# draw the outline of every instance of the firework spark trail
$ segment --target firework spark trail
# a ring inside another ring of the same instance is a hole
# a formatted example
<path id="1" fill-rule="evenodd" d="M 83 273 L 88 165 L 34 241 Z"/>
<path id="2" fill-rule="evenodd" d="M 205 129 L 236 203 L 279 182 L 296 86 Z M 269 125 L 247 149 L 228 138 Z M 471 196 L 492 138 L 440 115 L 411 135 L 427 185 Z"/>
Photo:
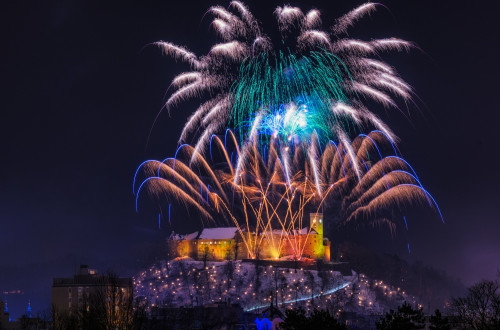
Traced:
<path id="1" fill-rule="evenodd" d="M 379 59 L 379 52 L 392 51 L 407 51 L 415 46 L 411 42 L 396 38 L 387 38 L 365 41 L 345 37 L 345 32 L 361 18 L 374 12 L 378 4 L 366 3 L 354 9 L 338 19 L 330 30 L 322 28 L 321 13 L 314 9 L 305 13 L 298 7 L 284 6 L 276 8 L 275 14 L 284 44 L 273 44 L 245 4 L 239 1 L 232 1 L 227 9 L 219 6 L 211 7 L 206 13 L 214 18 L 210 24 L 223 41 L 215 44 L 205 56 L 198 56 L 184 47 L 161 41 L 155 43 L 167 56 L 189 63 L 191 70 L 174 77 L 171 86 L 174 90 L 164 105 L 169 110 L 183 102 L 198 97 L 208 98 L 193 114 L 185 125 L 179 141 L 183 142 L 192 137 L 197 141 L 195 149 L 201 154 L 213 135 L 229 126 L 240 131 L 241 143 L 248 134 L 256 113 L 263 111 L 263 117 L 270 116 L 277 107 L 300 103 L 310 105 L 306 128 L 277 137 L 284 140 L 301 133 L 308 139 L 315 128 L 323 142 L 333 139 L 338 140 L 333 128 L 342 129 L 347 137 L 354 137 L 365 124 L 385 132 L 395 142 L 395 136 L 377 115 L 363 107 L 355 106 L 361 96 L 389 107 L 397 108 L 394 96 L 402 98 L 405 102 L 412 99 L 413 90 L 398 75 L 396 70 Z M 267 138 L 263 143 L 270 143 Z"/>
<path id="2" fill-rule="evenodd" d="M 340 34 L 345 33 L 348 28 L 354 25 L 354 23 L 365 15 L 367 15 L 374 11 L 376 4 L 368 2 L 356 8 L 338 19 L 336 23 L 332 28 L 335 35 L 339 35 Z"/>
<path id="3" fill-rule="evenodd" d="M 297 239 L 297 230 L 302 228 L 303 218 L 306 210 L 317 212 L 323 205 L 327 208 L 337 204 L 336 214 L 342 218 L 338 225 L 359 224 L 384 224 L 394 233 L 397 224 L 388 215 L 403 209 L 417 201 L 429 201 L 431 207 L 435 208 L 442 220 L 441 213 L 433 198 L 422 186 L 414 171 L 406 161 L 398 156 L 384 156 L 381 147 L 392 151 L 390 139 L 379 130 L 359 136 L 351 142 L 345 138 L 336 144 L 332 141 L 320 153 L 319 140 L 313 139 L 307 143 L 303 141 L 292 141 L 286 146 L 276 139 L 270 145 L 268 159 L 262 158 L 256 135 L 240 151 L 236 162 L 241 164 L 239 171 L 235 170 L 228 152 L 239 147 L 237 140 L 232 131 L 225 144 L 217 135 L 213 140 L 213 155 L 209 160 L 199 153 L 193 160 L 194 147 L 187 145 L 179 149 L 174 158 L 168 158 L 162 162 L 149 161 L 140 165 L 134 180 L 143 180 L 138 189 L 134 190 L 137 202 L 143 190 L 160 200 L 164 193 L 186 207 L 195 207 L 206 219 L 225 219 L 236 226 L 252 258 L 257 257 L 260 245 L 267 243 L 279 257 L 285 243 L 292 247 L 296 258 L 301 258 L 308 236 L 303 240 Z M 290 161 L 290 148 L 295 147 L 295 157 L 305 157 L 303 161 Z M 222 220 L 212 220 L 215 225 Z"/>
<path id="4" fill-rule="evenodd" d="M 194 98 L 205 98 L 189 118 L 182 131 L 178 144 L 190 139 L 194 143 L 180 145 L 173 158 L 141 163 L 134 176 L 133 190 L 136 195 L 136 210 L 141 192 L 146 191 L 161 204 L 161 198 L 167 195 L 169 211 L 172 201 L 197 210 L 214 225 L 221 221 L 234 224 L 252 258 L 258 257 L 259 247 L 268 243 L 277 259 L 285 245 L 291 246 L 295 258 L 301 258 L 312 228 L 305 231 L 306 235 L 302 241 L 304 213 L 324 207 L 339 218 L 338 225 L 386 225 L 394 234 L 397 223 L 393 220 L 415 202 L 425 201 L 442 216 L 437 203 L 424 188 L 411 165 L 399 156 L 395 145 L 398 139 L 389 127 L 363 103 L 361 99 L 399 110 L 396 101 L 412 102 L 414 91 L 398 74 L 394 68 L 380 60 L 380 53 L 387 51 L 407 51 L 416 46 L 410 42 L 396 38 L 360 40 L 347 37 L 347 30 L 363 17 L 374 12 L 378 4 L 366 3 L 339 18 L 330 30 L 323 30 L 319 10 L 304 12 L 299 8 L 286 5 L 274 10 L 282 40 L 276 48 L 244 3 L 232 0 L 227 9 L 216 5 L 206 12 L 213 17 L 211 26 L 222 40 L 212 46 L 206 55 L 198 56 L 183 47 L 162 41 L 155 43 L 165 54 L 189 64 L 191 69 L 176 76 L 169 87 L 173 89 L 165 105 L 168 110 Z M 225 130 L 224 143 L 218 135 Z M 367 130 L 375 129 L 368 134 L 358 134 Z M 392 147 L 393 155 L 385 155 Z M 210 156 L 205 157 L 206 146 Z"/>

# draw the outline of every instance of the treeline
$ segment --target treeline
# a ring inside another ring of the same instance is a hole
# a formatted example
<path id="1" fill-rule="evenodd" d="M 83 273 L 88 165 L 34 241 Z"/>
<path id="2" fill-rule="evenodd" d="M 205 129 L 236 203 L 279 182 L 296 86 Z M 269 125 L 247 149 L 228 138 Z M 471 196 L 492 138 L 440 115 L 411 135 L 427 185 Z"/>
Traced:
<path id="1" fill-rule="evenodd" d="M 462 329 L 467 330 L 471 329 L 482 330 L 495 330 L 500 329 L 500 271 L 497 280 L 484 280 L 477 283 L 468 288 L 463 296 L 451 299 L 444 313 L 437 308 L 433 314 L 425 313 L 422 308 L 415 308 L 410 304 L 405 302 L 396 309 L 388 312 L 381 316 L 375 324 L 376 330 L 417 330 L 421 329 L 440 330 Z M 303 309 L 286 310 L 286 320 L 280 324 L 280 329 L 294 330 L 315 328 L 328 329 L 348 329 L 327 311 L 314 311 L 308 315 Z"/>

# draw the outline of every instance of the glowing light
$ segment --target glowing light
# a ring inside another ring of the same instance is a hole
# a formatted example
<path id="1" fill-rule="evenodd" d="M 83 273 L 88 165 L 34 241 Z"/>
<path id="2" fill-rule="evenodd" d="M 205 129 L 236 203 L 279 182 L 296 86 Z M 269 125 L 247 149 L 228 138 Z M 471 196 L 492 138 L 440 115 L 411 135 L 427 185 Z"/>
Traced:
<path id="1" fill-rule="evenodd" d="M 197 155 L 196 161 L 192 161 L 193 146 L 184 145 L 185 153 L 171 162 L 160 163 L 160 176 L 146 178 L 141 184 L 136 194 L 136 209 L 139 196 L 146 185 L 152 197 L 160 196 L 164 193 L 185 206 L 192 206 L 215 225 L 219 221 L 222 226 L 229 224 L 236 226 L 250 257 L 254 258 L 262 244 L 268 244 L 272 252 L 272 258 L 279 258 L 283 245 L 292 246 L 295 258 L 301 258 L 307 241 L 296 240 L 296 230 L 302 228 L 304 209 L 318 210 L 322 205 L 337 205 L 335 212 L 343 224 L 385 224 L 390 227 L 398 224 L 381 214 L 417 200 L 429 200 L 444 220 L 438 206 L 432 197 L 422 186 L 417 176 L 405 170 L 410 167 L 407 162 L 396 156 L 383 157 L 378 145 L 391 142 L 377 131 L 357 137 L 352 143 L 343 139 L 338 145 L 331 141 L 323 150 L 319 151 L 319 140 L 312 138 L 310 144 L 302 143 L 294 147 L 294 151 L 281 147 L 278 140 L 270 144 L 268 157 L 264 160 L 257 144 L 248 143 L 240 150 L 230 143 L 225 147 L 217 136 L 213 138 L 213 146 L 219 150 L 214 154 L 213 165 L 201 155 Z M 235 150 L 239 168 L 234 171 L 227 149 Z M 154 166 L 155 174 L 159 162 L 149 162 L 140 166 L 146 176 L 150 173 L 149 168 Z M 295 161 L 300 155 L 306 156 L 302 162 Z M 266 234 L 276 228 L 277 233 Z M 355 164 L 365 164 L 362 169 Z M 243 233 L 255 233 L 250 236 Z"/>
<path id="2" fill-rule="evenodd" d="M 290 300 L 286 300 L 281 303 L 284 305 L 291 304 L 303 301 L 305 301 L 319 297 L 323 295 L 328 295 L 336 292 L 347 287 L 348 287 L 351 282 L 346 282 L 342 284 L 322 293 L 313 294 L 312 296 L 301 297 L 301 298 Z M 270 306 L 267 304 L 265 305 L 259 305 L 255 306 L 245 309 L 246 312 Z"/>

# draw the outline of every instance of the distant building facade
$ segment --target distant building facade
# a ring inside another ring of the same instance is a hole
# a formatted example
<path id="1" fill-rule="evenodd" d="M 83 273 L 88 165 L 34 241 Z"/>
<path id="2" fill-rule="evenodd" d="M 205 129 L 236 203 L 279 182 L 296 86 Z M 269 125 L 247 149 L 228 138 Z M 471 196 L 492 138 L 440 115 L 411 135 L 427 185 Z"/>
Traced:
<path id="1" fill-rule="evenodd" d="M 79 271 L 71 278 L 54 278 L 52 288 L 52 300 L 53 312 L 57 315 L 67 316 L 76 315 L 79 317 L 86 315 L 90 318 L 101 318 L 107 322 L 118 323 L 128 322 L 132 317 L 133 287 L 133 282 L 132 278 L 121 278 L 113 274 L 100 274 L 95 270 L 90 268 L 86 265 L 81 265 Z"/>
<path id="2" fill-rule="evenodd" d="M 235 227 L 206 228 L 202 231 L 184 235 L 172 234 L 167 240 L 168 248 L 173 257 L 190 257 L 196 260 L 213 260 L 242 259 L 253 258 L 247 247 L 256 241 L 260 242 L 254 258 L 275 260 L 287 256 L 297 255 L 296 247 L 301 247 L 300 255 L 306 258 L 315 259 L 321 259 L 326 262 L 330 262 L 330 241 L 323 234 L 323 213 L 310 213 L 310 226 L 295 230 L 286 239 L 282 239 L 282 230 L 274 229 L 259 234 L 244 232 Z"/>

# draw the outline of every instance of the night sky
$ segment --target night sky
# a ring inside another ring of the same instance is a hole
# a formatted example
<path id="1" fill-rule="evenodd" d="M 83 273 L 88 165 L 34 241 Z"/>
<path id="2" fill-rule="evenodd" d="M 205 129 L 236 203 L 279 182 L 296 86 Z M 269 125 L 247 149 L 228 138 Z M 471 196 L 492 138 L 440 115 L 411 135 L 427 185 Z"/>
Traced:
<path id="1" fill-rule="evenodd" d="M 119 1 L 37 1 L 31 3 L 11 1 L 0 9 L 0 30 L 2 45 L 0 56 L 1 111 L 0 232 L 0 299 L 8 299 L 11 313 L 16 317 L 22 314 L 29 298 L 36 313 L 50 306 L 51 277 L 71 276 L 79 264 L 86 263 L 102 271 L 113 269 L 123 276 L 130 276 L 153 260 L 169 228 L 158 229 L 157 218 L 147 211 L 135 213 L 132 179 L 137 166 L 146 159 L 162 159 L 174 154 L 183 123 L 194 108 L 192 103 L 161 115 L 147 144 L 148 135 L 156 115 L 161 108 L 172 77 L 188 67 L 162 55 L 159 49 L 146 45 L 157 40 L 167 40 L 187 47 L 198 54 L 206 53 L 215 39 L 204 14 L 210 5 L 229 3 L 208 1 L 164 1 L 160 3 Z M 420 260 L 463 280 L 468 285 L 484 278 L 493 279 L 500 266 L 500 178 L 498 167 L 500 148 L 497 133 L 500 116 L 499 81 L 499 4 L 492 1 L 393 1 L 382 1 L 386 6 L 361 21 L 350 32 L 351 37 L 362 39 L 394 36 L 415 42 L 421 50 L 383 56 L 415 89 L 420 100 L 410 106 L 410 121 L 396 111 L 375 109 L 401 139 L 399 149 L 416 170 L 422 182 L 438 201 L 447 224 L 442 224 L 436 213 L 423 207 L 409 215 L 411 255 L 400 249 L 399 238 L 392 239 L 394 249 L 411 261 Z M 362 1 L 289 1 L 304 10 L 320 8 L 325 26 Z M 277 28 L 271 11 L 283 1 L 246 1 L 267 32 Z M 387 241 L 388 232 L 375 230 L 381 241 Z M 181 221 L 174 208 L 172 221 Z M 12 290 L 21 290 L 23 294 L 4 294 Z"/>

